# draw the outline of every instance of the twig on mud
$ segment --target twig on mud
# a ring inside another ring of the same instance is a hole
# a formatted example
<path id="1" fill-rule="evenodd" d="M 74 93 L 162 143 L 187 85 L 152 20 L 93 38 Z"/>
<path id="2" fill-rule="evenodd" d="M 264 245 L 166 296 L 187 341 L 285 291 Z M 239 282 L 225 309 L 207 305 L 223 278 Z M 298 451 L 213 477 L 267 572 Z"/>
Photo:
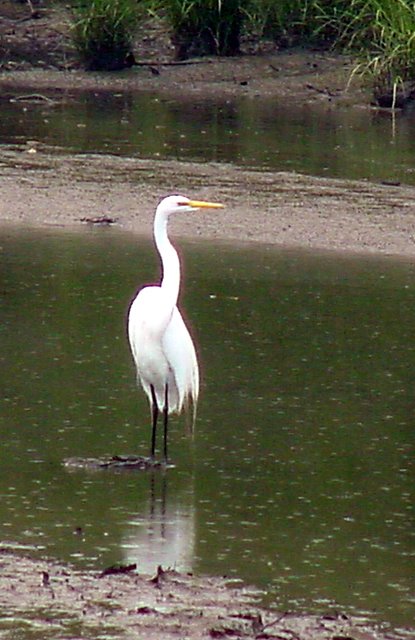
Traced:
<path id="1" fill-rule="evenodd" d="M 35 19 L 39 18 L 40 16 L 40 14 L 38 10 L 36 9 L 35 8 L 31 0 L 26 0 L 27 3 L 29 7 L 31 13 L 30 18 Z"/>
<path id="2" fill-rule="evenodd" d="M 277 67 L 271 63 L 270 62 L 269 66 L 272 70 L 278 73 L 281 71 L 281 68 Z"/>
<path id="3" fill-rule="evenodd" d="M 288 613 L 289 612 L 285 612 L 270 622 L 262 626 L 262 631 L 279 623 Z"/>
<path id="4" fill-rule="evenodd" d="M 35 93 L 33 94 L 28 94 L 24 95 L 14 96 L 10 98 L 9 99 L 10 102 L 33 101 L 38 102 L 44 101 L 50 104 L 57 102 L 56 101 L 44 95 Z"/>
<path id="5" fill-rule="evenodd" d="M 100 578 L 111 575 L 117 575 L 129 573 L 136 570 L 137 566 L 135 562 L 134 564 L 120 565 L 113 565 L 103 570 L 99 575 Z"/>
<path id="6" fill-rule="evenodd" d="M 185 60 L 167 61 L 139 61 L 135 60 L 134 56 L 130 55 L 129 58 L 130 62 L 130 66 L 152 67 L 156 67 L 158 66 L 162 67 L 167 66 L 183 66 L 203 64 L 212 64 L 212 60 L 210 59 Z"/>
<path id="7" fill-rule="evenodd" d="M 117 221 L 117 219 L 109 217 L 104 215 L 105 216 L 91 217 L 83 217 L 79 220 L 82 222 L 94 225 L 98 225 L 102 226 L 115 224 Z"/>
<path id="8" fill-rule="evenodd" d="M 34 19 L 40 19 L 42 16 L 41 12 L 37 9 L 34 6 L 31 0 L 26 0 L 26 2 L 28 6 L 30 11 L 30 15 L 20 18 L 12 20 L 13 23 L 20 23 L 28 21 Z"/>
<path id="9" fill-rule="evenodd" d="M 307 89 L 308 89 L 327 96 L 330 97 L 336 97 L 341 93 L 339 90 L 335 91 L 332 91 L 327 88 L 321 89 L 309 83 L 305 85 Z"/>

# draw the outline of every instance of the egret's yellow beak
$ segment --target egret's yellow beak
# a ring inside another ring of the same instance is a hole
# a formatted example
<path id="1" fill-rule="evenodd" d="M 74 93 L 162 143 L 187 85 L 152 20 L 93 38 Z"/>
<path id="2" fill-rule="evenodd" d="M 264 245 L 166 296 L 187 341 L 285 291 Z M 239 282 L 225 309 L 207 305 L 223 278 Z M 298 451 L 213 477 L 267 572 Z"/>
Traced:
<path id="1" fill-rule="evenodd" d="M 185 204 L 188 204 L 186 205 L 195 208 L 210 208 L 215 209 L 224 208 L 224 205 L 220 203 L 215 203 L 203 201 L 191 200 Z"/>

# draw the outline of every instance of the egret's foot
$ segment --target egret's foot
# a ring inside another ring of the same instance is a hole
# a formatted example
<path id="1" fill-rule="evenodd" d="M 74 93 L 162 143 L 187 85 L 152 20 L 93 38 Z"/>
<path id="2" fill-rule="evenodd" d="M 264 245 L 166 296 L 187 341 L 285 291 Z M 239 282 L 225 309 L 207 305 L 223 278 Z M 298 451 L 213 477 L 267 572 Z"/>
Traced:
<path id="1" fill-rule="evenodd" d="M 168 458 L 164 456 L 161 460 L 157 459 L 155 455 L 150 454 L 149 459 L 148 457 L 149 465 L 149 466 L 160 467 L 164 469 L 171 468 L 175 468 L 176 465 Z"/>

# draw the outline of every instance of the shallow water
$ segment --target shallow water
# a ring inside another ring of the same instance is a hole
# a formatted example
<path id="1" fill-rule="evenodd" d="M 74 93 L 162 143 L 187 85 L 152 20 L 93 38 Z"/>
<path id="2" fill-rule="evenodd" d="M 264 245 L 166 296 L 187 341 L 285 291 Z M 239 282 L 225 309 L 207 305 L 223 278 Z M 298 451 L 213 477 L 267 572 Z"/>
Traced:
<path id="1" fill-rule="evenodd" d="M 159 563 L 197 572 L 234 576 L 265 589 L 267 602 L 281 609 L 323 610 L 339 608 L 402 627 L 414 624 L 413 561 L 415 553 L 413 520 L 413 377 L 415 308 L 414 263 L 410 261 L 281 250 L 271 247 L 180 242 L 185 263 L 184 305 L 195 333 L 204 377 L 195 442 L 186 437 L 181 420 L 174 420 L 169 440 L 175 468 L 153 473 L 67 472 L 62 463 L 66 457 L 148 452 L 150 434 L 146 399 L 135 389 L 134 372 L 125 336 L 125 314 L 138 283 L 153 281 L 159 268 L 150 242 L 109 229 L 82 232 L 0 232 L 1 288 L 0 349 L 3 395 L 0 413 L 0 539 L 36 552 L 100 569 L 117 562 L 136 562 L 140 571 L 152 573 Z"/>
<path id="2" fill-rule="evenodd" d="M 52 101 L 10 101 L 10 95 L 0 100 L 0 144 L 20 144 L 35 140 L 52 147 L 75 152 L 108 153 L 159 159 L 173 159 L 193 161 L 224 161 L 250 167 L 294 171 L 313 175 L 359 179 L 399 181 L 414 185 L 415 144 L 413 134 L 415 112 L 400 113 L 392 120 L 391 115 L 360 108 L 339 109 L 330 103 L 323 105 L 281 105 L 275 99 L 243 98 L 233 101 L 192 96 L 190 100 L 163 99 L 156 95 L 135 93 L 85 92 L 75 96 L 63 91 L 51 93 Z"/>

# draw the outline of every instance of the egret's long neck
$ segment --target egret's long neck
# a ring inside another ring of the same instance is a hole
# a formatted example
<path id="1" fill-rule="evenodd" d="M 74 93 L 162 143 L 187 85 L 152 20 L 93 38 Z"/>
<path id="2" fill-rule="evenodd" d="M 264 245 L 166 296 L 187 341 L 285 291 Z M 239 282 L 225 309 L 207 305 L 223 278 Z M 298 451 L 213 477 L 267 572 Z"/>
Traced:
<path id="1" fill-rule="evenodd" d="M 178 297 L 180 285 L 180 262 L 177 252 L 171 243 L 168 237 L 167 230 L 168 217 L 157 212 L 154 221 L 154 237 L 157 248 L 161 258 L 162 266 L 162 274 L 161 287 L 170 298 L 172 306 L 176 305 Z"/>

